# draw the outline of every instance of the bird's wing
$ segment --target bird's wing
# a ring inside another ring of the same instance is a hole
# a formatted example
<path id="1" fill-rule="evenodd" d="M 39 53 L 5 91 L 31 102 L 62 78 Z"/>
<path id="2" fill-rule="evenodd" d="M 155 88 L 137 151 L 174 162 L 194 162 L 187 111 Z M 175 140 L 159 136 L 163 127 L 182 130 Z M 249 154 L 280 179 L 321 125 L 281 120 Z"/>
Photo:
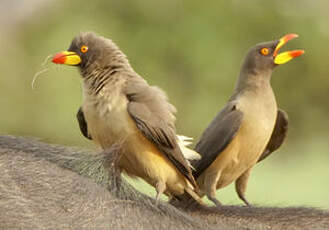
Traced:
<path id="1" fill-rule="evenodd" d="M 157 146 L 157 147 L 189 181 L 196 187 L 196 183 L 193 177 L 189 164 L 182 154 L 176 139 L 175 122 L 175 118 L 174 114 L 177 110 L 169 103 L 165 94 L 163 91 L 156 87 L 151 87 L 142 79 L 131 80 L 127 82 L 124 92 L 126 94 L 128 101 L 128 112 L 135 122 L 137 127 L 146 138 Z"/>
<path id="2" fill-rule="evenodd" d="M 243 116 L 243 112 L 237 109 L 235 105 L 234 101 L 228 103 L 214 119 L 203 133 L 200 139 L 195 148 L 196 151 L 202 156 L 201 160 L 197 162 L 193 165 L 196 170 L 192 173 L 196 179 L 203 171 L 211 165 L 211 164 L 218 156 L 229 144 L 235 136 L 240 127 L 242 120 Z"/>
<path id="3" fill-rule="evenodd" d="M 288 128 L 288 116 L 286 112 L 280 109 L 279 109 L 277 113 L 277 117 L 275 126 L 270 139 L 264 151 L 260 157 L 258 161 L 259 162 L 266 158 L 267 157 L 281 146 L 286 137 Z"/>
<path id="4" fill-rule="evenodd" d="M 84 137 L 86 137 L 88 139 L 92 140 L 92 138 L 88 132 L 88 128 L 87 123 L 85 119 L 83 111 L 81 107 L 80 107 L 76 115 L 79 125 L 80 130 Z"/>

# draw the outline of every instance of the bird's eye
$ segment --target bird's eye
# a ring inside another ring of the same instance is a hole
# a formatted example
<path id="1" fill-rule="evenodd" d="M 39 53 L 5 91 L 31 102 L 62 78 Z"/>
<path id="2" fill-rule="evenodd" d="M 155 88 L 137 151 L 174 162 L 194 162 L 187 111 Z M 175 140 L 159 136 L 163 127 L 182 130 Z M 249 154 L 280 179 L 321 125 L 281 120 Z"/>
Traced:
<path id="1" fill-rule="evenodd" d="M 267 48 L 262 48 L 260 51 L 261 54 L 265 56 L 267 56 L 269 53 L 269 49 Z"/>
<path id="2" fill-rule="evenodd" d="M 88 47 L 84 45 L 80 47 L 82 48 L 80 49 L 82 53 L 86 53 L 88 51 Z"/>

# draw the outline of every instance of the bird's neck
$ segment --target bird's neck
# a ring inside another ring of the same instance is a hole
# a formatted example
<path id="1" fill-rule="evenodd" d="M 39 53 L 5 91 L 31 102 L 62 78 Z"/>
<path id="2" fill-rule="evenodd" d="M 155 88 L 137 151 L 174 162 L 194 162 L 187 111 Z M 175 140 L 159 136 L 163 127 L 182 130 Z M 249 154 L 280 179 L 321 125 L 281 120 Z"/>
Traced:
<path id="1" fill-rule="evenodd" d="M 114 76 L 123 73 L 129 75 L 133 70 L 125 56 L 120 52 L 116 53 L 118 54 L 108 57 L 108 64 L 104 65 L 100 65 L 96 62 L 90 65 L 85 68 L 79 69 L 83 79 L 84 88 L 89 90 L 90 94 L 97 94 L 103 90 L 107 84 L 111 84 Z"/>
<path id="2" fill-rule="evenodd" d="M 253 71 L 245 72 L 241 72 L 235 87 L 235 92 L 243 93 L 247 91 L 251 91 L 256 93 L 258 92 L 262 92 L 265 90 L 272 90 L 270 83 L 271 76 L 272 72 L 272 70 L 267 71 L 257 72 Z"/>

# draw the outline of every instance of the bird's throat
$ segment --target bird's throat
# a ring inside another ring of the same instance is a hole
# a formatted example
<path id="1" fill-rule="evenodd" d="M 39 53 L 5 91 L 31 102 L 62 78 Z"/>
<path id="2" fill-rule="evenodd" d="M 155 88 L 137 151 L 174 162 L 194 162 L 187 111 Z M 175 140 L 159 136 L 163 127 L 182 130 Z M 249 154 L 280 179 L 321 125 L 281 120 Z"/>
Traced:
<path id="1" fill-rule="evenodd" d="M 272 90 L 270 83 L 271 75 L 272 75 L 272 71 L 264 71 L 260 73 L 252 72 L 247 73 L 241 72 L 235 87 L 235 92 L 239 92 L 252 91 L 256 93 L 259 92 L 263 93 L 264 90 Z"/>

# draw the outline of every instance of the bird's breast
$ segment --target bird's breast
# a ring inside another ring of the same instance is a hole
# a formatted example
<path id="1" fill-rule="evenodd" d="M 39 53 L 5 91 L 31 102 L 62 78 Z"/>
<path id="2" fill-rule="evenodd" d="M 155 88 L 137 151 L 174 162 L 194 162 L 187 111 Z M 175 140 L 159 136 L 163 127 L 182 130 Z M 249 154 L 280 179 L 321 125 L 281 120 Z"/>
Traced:
<path id="1" fill-rule="evenodd" d="M 94 141 L 100 145 L 104 149 L 108 148 L 114 144 L 121 144 L 122 155 L 119 163 L 119 167 L 130 176 L 136 176 L 142 178 L 155 187 L 158 181 L 165 182 L 167 187 L 166 194 L 182 194 L 185 188 L 189 183 L 187 180 L 153 143 L 148 140 L 138 129 L 135 123 L 128 113 L 127 108 L 128 101 L 126 97 L 118 91 L 112 90 L 111 93 L 96 98 L 92 95 L 84 95 L 83 108 L 89 131 Z"/>
<path id="2" fill-rule="evenodd" d="M 86 121 L 88 125 L 88 130 L 93 139 L 97 143 L 102 147 L 106 148 L 112 145 L 117 142 L 122 142 L 136 129 L 132 128 L 134 124 L 127 110 L 127 105 L 128 101 L 126 97 L 122 94 L 120 90 L 115 88 L 105 93 L 97 95 L 89 94 L 84 94 L 83 106 L 83 110 L 85 114 Z"/>
<path id="3" fill-rule="evenodd" d="M 277 108 L 274 96 L 270 95 L 264 98 L 249 96 L 239 98 L 236 107 L 243 112 L 243 119 L 239 129 L 235 137 L 227 147 L 216 159 L 208 169 L 209 172 L 220 171 L 221 175 L 216 188 L 220 188 L 229 184 L 238 178 L 243 173 L 254 165 L 264 150 L 271 136 L 275 124 L 277 113 Z"/>
<path id="4" fill-rule="evenodd" d="M 277 113 L 277 106 L 276 102 L 275 97 L 272 90 L 268 90 L 259 95 L 251 93 L 241 97 L 237 104 L 237 108 L 243 112 L 243 118 L 242 125 L 251 136 L 256 135 L 256 136 L 263 135 L 268 136 L 268 133 L 272 133 L 276 119 Z"/>
<path id="5" fill-rule="evenodd" d="M 272 90 L 266 94 L 261 96 L 257 95 L 248 96 L 240 100 L 238 104 L 238 108 L 243 112 L 243 118 L 242 123 L 240 129 L 238 133 L 240 145 L 240 149 L 239 155 L 243 158 L 249 158 L 250 161 L 256 162 L 258 158 L 261 154 L 265 148 L 272 134 L 276 119 L 277 113 L 277 107 L 275 99 Z M 244 161 L 248 161 L 247 159 Z"/>

